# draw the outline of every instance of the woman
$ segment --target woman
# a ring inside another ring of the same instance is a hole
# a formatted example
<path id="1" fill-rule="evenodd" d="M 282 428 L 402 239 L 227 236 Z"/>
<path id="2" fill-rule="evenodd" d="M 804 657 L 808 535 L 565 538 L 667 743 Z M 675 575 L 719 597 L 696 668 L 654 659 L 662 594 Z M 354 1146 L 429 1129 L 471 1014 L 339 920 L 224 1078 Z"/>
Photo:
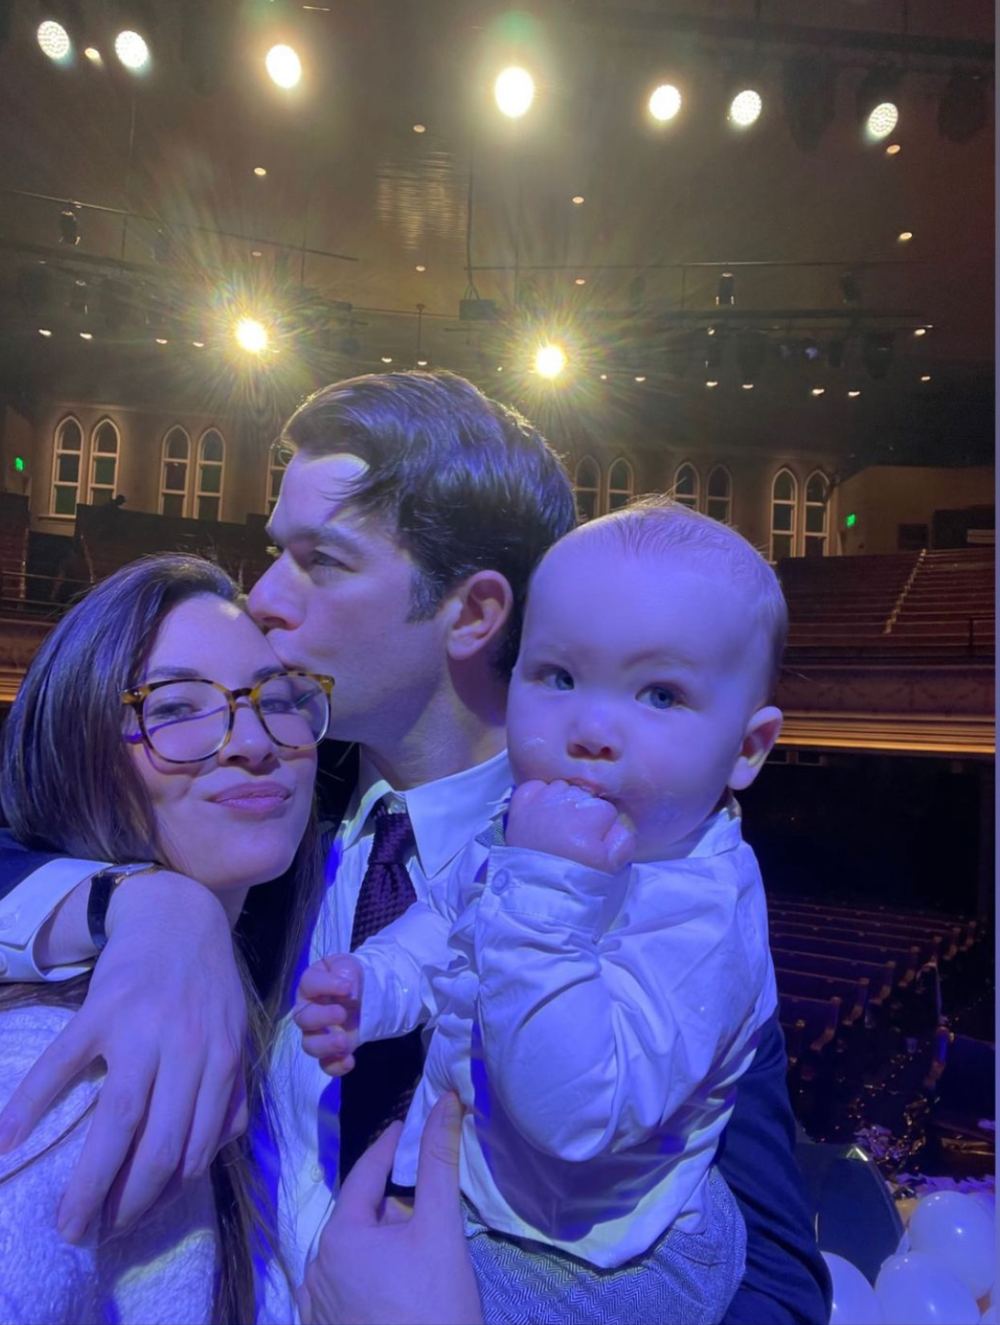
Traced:
<path id="1" fill-rule="evenodd" d="M 147 558 L 111 576 L 66 615 L 39 650 L 25 677 L 3 732 L 2 808 L 8 825 L 24 843 L 94 859 L 159 863 L 197 878 L 215 893 L 235 926 L 249 888 L 284 875 L 283 885 L 300 889 L 295 913 L 305 925 L 320 877 L 311 811 L 317 747 L 329 723 L 330 678 L 287 672 L 238 602 L 238 589 L 220 569 L 194 557 Z M 235 1323 L 255 1319 L 254 1253 L 277 1256 L 267 1235 L 266 1207 L 245 1139 L 229 1144 L 213 1163 L 210 1178 L 189 1183 L 173 1204 L 145 1219 L 130 1235 L 99 1245 L 93 1234 L 82 1246 L 69 1246 L 55 1232 L 58 1202 L 83 1143 L 101 1074 L 92 1068 L 61 1095 L 29 1139 L 0 1161 L 0 1246 L 4 1247 L 0 1316 L 5 1322 L 119 1320 L 123 1325 L 173 1321 Z M 83 1000 L 90 974 L 59 984 L 8 986 L 0 992 L 0 1100 L 4 1100 Z M 245 979 L 252 1029 L 248 1055 L 250 1107 L 267 1110 L 263 1081 L 270 1021 Z M 295 954 L 301 931 L 285 934 L 286 952 Z"/>

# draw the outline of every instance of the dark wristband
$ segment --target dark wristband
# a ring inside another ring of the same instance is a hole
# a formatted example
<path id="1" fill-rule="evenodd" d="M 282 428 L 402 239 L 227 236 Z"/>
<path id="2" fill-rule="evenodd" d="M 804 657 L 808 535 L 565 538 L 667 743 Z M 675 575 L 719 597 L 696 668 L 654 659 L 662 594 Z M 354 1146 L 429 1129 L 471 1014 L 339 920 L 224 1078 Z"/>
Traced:
<path id="1" fill-rule="evenodd" d="M 156 871 L 162 867 L 155 864 L 133 864 L 124 866 L 105 868 L 92 876 L 87 906 L 87 922 L 91 940 L 98 954 L 105 946 L 108 940 L 106 924 L 108 910 L 113 893 L 124 880 L 135 875 Z"/>

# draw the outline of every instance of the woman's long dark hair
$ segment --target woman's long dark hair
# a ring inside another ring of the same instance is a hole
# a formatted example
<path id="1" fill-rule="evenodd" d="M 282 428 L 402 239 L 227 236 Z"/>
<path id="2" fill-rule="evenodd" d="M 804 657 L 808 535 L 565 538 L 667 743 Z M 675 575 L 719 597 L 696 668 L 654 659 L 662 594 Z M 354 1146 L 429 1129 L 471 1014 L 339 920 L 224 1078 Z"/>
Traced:
<path id="1" fill-rule="evenodd" d="M 107 578 L 71 609 L 43 643 L 29 667 L 4 727 L 0 760 L 0 803 L 7 826 L 26 845 L 88 859 L 169 863 L 160 844 L 152 803 L 122 740 L 121 691 L 139 680 L 166 614 L 181 603 L 204 594 L 235 603 L 241 595 L 237 586 L 220 567 L 194 556 L 166 555 L 141 559 Z M 270 1199 L 258 1177 L 247 1134 L 225 1147 L 211 1167 L 221 1247 L 221 1273 L 216 1286 L 213 1316 L 218 1325 L 244 1325 L 256 1316 L 254 1259 L 273 1260 L 288 1277 L 273 1234 L 276 1224 Z M 275 963 L 280 974 L 267 991 L 256 991 L 238 944 L 235 952 L 248 1001 L 250 1030 L 247 1052 L 248 1099 L 252 1117 L 271 1116 L 264 1082 L 274 1022 L 296 954 L 315 909 L 321 877 L 318 836 L 313 819 L 282 883 L 298 893 L 283 957 Z M 0 1009 L 36 1002 L 77 1008 L 86 996 L 90 973 L 68 981 L 0 986 Z"/>

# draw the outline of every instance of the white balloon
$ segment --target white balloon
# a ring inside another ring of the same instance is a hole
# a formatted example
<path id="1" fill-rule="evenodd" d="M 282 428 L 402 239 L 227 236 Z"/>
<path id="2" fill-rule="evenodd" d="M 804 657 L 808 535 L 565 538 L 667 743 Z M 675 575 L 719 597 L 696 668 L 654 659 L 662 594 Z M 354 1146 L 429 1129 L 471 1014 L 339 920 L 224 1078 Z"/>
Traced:
<path id="1" fill-rule="evenodd" d="M 923 1253 L 911 1252 L 904 1255 L 890 1257 L 883 1263 L 876 1281 L 875 1292 L 889 1325 L 979 1325 L 979 1311 L 977 1303 L 963 1283 L 941 1262 Z"/>
<path id="2" fill-rule="evenodd" d="M 830 1320 L 831 1325 L 883 1325 L 885 1318 L 878 1300 L 872 1287 L 860 1270 L 852 1263 L 834 1253 L 822 1252 L 830 1272 L 833 1292 L 832 1308 Z"/>
<path id="3" fill-rule="evenodd" d="M 985 1296 L 993 1285 L 995 1273 L 994 1221 L 990 1218 L 980 1204 L 961 1192 L 945 1190 L 936 1192 L 918 1201 L 907 1226 L 912 1249 L 932 1255 L 948 1267 L 965 1285 L 975 1299 Z"/>
<path id="4" fill-rule="evenodd" d="M 995 1218 L 996 1209 L 994 1192 L 987 1189 L 976 1189 L 963 1193 L 982 1207 L 987 1212 L 991 1219 Z"/>

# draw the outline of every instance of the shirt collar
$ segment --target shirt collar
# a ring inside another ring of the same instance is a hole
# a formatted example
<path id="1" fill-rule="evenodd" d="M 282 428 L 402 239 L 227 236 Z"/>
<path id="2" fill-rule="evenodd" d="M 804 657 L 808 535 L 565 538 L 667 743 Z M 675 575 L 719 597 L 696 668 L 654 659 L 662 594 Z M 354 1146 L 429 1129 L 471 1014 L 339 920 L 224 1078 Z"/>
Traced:
<path id="1" fill-rule="evenodd" d="M 721 807 L 684 838 L 673 844 L 663 860 L 714 856 L 734 849 L 741 843 L 741 809 L 731 792 L 727 791 L 725 799 Z"/>
<path id="2" fill-rule="evenodd" d="M 362 751 L 360 758 L 358 786 L 343 823 L 341 838 L 345 850 L 358 841 L 376 803 L 388 795 L 391 809 L 394 801 L 408 812 L 413 827 L 418 858 L 424 874 L 430 879 L 448 864 L 500 810 L 509 791 L 512 778 L 506 751 L 462 771 L 403 792 L 396 791 L 377 771 Z"/>

